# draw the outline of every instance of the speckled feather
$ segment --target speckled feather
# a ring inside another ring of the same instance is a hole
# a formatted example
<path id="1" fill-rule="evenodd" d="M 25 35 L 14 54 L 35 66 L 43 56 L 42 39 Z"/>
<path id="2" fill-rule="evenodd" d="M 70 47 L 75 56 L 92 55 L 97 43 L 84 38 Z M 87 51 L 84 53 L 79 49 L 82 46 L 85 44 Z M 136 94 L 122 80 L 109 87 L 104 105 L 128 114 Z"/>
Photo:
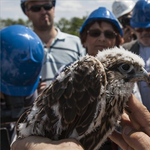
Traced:
<path id="1" fill-rule="evenodd" d="M 138 56 L 132 53 L 121 48 L 114 47 L 116 48 L 97 53 L 99 54 L 95 57 L 91 56 L 86 56 L 77 61 L 70 66 L 64 69 L 64 71 L 59 74 L 55 81 L 46 88 L 39 96 L 35 102 L 32 108 L 22 116 L 18 122 L 17 126 L 18 136 L 22 138 L 31 135 L 40 135 L 49 138 L 53 140 L 58 140 L 68 138 L 75 138 L 80 141 L 83 147 L 87 150 L 98 149 L 106 139 L 118 125 L 120 118 L 129 96 L 131 95 L 133 87 L 133 82 L 126 81 L 123 75 L 118 71 L 117 67 L 121 64 L 125 63 L 132 64 L 135 68 L 139 68 L 144 66 L 143 60 Z"/>

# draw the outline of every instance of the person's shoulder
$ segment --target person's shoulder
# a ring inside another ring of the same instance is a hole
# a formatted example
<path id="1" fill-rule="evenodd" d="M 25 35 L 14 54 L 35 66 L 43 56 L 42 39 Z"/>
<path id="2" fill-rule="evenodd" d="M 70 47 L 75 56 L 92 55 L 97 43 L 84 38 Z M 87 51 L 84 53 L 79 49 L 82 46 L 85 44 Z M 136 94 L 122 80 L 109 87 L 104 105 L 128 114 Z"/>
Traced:
<path id="1" fill-rule="evenodd" d="M 67 33 L 63 32 L 60 33 L 63 34 L 64 37 L 69 39 L 80 40 L 78 36 Z"/>
<path id="2" fill-rule="evenodd" d="M 137 41 L 137 40 L 132 41 L 127 43 L 125 43 L 122 45 L 125 49 L 129 49 L 138 42 Z"/>

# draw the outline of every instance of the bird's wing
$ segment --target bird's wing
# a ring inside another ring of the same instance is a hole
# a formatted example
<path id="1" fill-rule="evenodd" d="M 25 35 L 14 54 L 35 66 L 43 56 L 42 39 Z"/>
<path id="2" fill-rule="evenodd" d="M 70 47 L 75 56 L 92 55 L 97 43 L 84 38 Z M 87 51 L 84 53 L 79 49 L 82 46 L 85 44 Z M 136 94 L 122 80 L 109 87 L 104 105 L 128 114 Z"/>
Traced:
<path id="1" fill-rule="evenodd" d="M 39 123 L 44 117 L 45 112 L 46 116 L 43 126 L 45 132 L 45 136 L 46 136 L 52 139 L 60 139 L 69 137 L 72 133 L 75 128 L 78 135 L 82 135 L 88 128 L 94 117 L 97 105 L 97 100 L 100 99 L 100 95 L 105 91 L 106 83 L 106 77 L 104 69 L 101 63 L 94 57 L 90 56 L 86 56 L 81 59 L 65 69 L 48 88 L 44 90 L 44 91 L 39 97 L 36 102 L 36 107 L 40 108 L 35 116 L 36 120 L 34 123 L 34 127 L 37 128 Z"/>

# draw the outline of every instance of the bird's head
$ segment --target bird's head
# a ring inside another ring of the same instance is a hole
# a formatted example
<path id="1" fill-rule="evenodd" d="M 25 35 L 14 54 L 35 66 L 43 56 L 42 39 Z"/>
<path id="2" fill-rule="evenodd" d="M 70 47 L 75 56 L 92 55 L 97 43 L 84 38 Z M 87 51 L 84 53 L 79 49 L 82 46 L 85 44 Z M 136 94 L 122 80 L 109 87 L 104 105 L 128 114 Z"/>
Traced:
<path id="1" fill-rule="evenodd" d="M 146 81 L 150 86 L 150 77 L 146 70 L 144 68 L 145 63 L 141 57 L 127 50 L 126 51 L 123 47 L 117 48 L 119 47 L 115 47 L 113 48 L 104 50 L 104 51 L 98 53 L 96 57 L 103 65 L 105 69 L 107 75 L 108 81 L 113 82 L 117 80 L 123 81 L 121 82 L 124 83 L 131 83 L 143 80 L 144 81 Z"/>

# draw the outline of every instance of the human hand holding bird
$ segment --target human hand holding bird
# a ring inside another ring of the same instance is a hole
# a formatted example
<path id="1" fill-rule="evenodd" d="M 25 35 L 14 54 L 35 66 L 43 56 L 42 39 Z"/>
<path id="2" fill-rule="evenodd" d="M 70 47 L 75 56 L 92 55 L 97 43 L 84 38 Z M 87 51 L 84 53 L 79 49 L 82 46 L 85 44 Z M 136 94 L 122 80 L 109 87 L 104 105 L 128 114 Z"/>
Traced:
<path id="1" fill-rule="evenodd" d="M 144 80 L 150 83 L 148 73 L 144 69 L 144 61 L 138 56 L 122 48 L 116 47 L 112 49 L 108 49 L 98 53 L 97 57 L 90 56 L 86 56 L 77 61 L 70 66 L 64 69 L 52 84 L 42 92 L 35 102 L 33 107 L 25 114 L 19 120 L 17 128 L 18 132 L 18 137 L 23 138 L 32 135 L 37 135 L 50 138 L 52 140 L 58 140 L 70 138 L 74 138 L 80 142 L 84 149 L 88 150 L 94 149 L 98 149 L 103 144 L 106 139 L 114 130 L 119 124 L 120 119 L 124 109 L 126 107 L 126 103 L 131 95 L 134 83 L 138 81 Z"/>

